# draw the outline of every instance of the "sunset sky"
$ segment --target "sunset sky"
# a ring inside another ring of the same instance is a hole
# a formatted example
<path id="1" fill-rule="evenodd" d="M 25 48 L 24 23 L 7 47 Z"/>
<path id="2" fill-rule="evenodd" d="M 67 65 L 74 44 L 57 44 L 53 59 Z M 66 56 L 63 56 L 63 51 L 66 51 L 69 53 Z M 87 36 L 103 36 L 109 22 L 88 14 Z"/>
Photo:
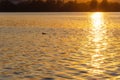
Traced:
<path id="1" fill-rule="evenodd" d="M 92 0 L 76 0 L 79 2 L 85 2 L 90 1 Z M 107 0 L 109 1 L 116 2 L 120 2 L 120 0 Z M 103 0 L 96 0 L 100 2 L 101 1 Z M 64 0 L 67 1 L 71 1 L 69 0 Z"/>
<path id="2" fill-rule="evenodd" d="M 77 2 L 85 2 L 90 1 L 92 0 L 77 0 Z M 116 2 L 120 2 L 120 0 L 107 0 L 109 1 Z M 9 0 L 12 1 L 16 1 L 14 2 L 18 1 L 17 2 L 21 1 L 25 1 L 23 0 Z M 63 0 L 67 2 L 68 1 L 73 1 L 71 0 Z M 103 0 L 98 0 L 99 2 Z M 3 0 L 0 0 L 1 1 Z"/>

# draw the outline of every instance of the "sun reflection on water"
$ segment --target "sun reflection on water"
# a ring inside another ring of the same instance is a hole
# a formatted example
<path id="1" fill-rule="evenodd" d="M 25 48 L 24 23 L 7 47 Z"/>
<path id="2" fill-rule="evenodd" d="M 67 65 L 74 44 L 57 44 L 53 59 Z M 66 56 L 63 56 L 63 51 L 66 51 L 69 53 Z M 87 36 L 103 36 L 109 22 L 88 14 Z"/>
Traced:
<path id="1" fill-rule="evenodd" d="M 103 14 L 101 13 L 95 13 L 91 15 L 92 23 L 93 28 L 92 29 L 92 34 L 94 35 L 93 42 L 98 42 L 102 40 L 103 38 L 103 36 L 106 31 L 104 30 L 103 29 L 104 20 L 103 19 Z"/>
<path id="2" fill-rule="evenodd" d="M 107 38 L 106 33 L 106 29 L 104 25 L 104 17 L 103 13 L 97 12 L 98 13 L 93 13 L 91 16 L 92 25 L 92 29 L 90 33 L 91 37 L 89 38 L 91 41 L 93 45 L 94 43 L 94 53 L 91 54 L 91 66 L 94 68 L 91 69 L 91 73 L 95 75 L 98 74 L 100 74 L 104 72 L 102 69 L 102 64 L 104 64 L 104 61 L 105 57 L 103 53 L 104 49 L 105 51 L 107 47 L 107 43 L 106 38 Z"/>

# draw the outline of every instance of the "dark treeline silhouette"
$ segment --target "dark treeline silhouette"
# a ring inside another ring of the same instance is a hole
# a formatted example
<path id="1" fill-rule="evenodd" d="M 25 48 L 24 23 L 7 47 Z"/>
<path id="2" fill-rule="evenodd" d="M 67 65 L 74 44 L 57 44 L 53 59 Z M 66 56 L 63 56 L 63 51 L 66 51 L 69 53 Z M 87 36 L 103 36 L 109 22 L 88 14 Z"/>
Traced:
<path id="1" fill-rule="evenodd" d="M 116 12 L 120 11 L 120 3 L 114 2 L 109 2 L 106 0 L 102 0 L 102 2 L 98 3 L 98 1 L 96 0 L 92 0 L 88 2 L 84 3 L 77 3 L 76 0 L 67 2 L 64 2 L 64 0 L 45 0 L 47 1 L 43 0 L 28 0 L 17 3 L 14 3 L 9 0 L 4 0 L 0 1 L 0 12 L 81 12 L 96 11 L 102 11 L 109 12 L 116 11 Z"/>

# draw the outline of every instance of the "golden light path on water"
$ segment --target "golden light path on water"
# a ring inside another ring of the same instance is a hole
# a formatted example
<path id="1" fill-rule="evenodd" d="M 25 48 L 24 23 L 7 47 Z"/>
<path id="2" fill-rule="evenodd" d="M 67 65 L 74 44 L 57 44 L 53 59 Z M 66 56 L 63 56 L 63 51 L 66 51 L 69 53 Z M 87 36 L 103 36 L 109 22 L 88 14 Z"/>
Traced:
<path id="1" fill-rule="evenodd" d="M 107 38 L 106 32 L 107 30 L 104 24 L 104 14 L 99 12 L 95 12 L 97 13 L 93 13 L 91 16 L 92 25 L 92 29 L 90 33 L 91 33 L 90 36 L 91 34 L 90 38 L 89 38 L 94 45 L 94 51 L 91 55 L 91 66 L 94 67 L 90 70 L 93 75 L 102 74 L 104 72 L 102 68 L 103 68 L 102 64 L 104 64 L 104 61 L 105 57 L 103 52 L 106 50 L 107 46 L 107 44 L 108 44 L 106 40 Z"/>

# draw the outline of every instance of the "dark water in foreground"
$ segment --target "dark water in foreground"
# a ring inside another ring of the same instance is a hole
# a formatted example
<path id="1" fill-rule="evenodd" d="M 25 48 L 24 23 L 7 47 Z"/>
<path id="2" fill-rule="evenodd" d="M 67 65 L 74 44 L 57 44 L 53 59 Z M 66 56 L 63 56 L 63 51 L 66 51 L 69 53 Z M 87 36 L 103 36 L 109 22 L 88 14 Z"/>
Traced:
<path id="1" fill-rule="evenodd" d="M 0 13 L 0 80 L 120 80 L 120 13 L 7 13 Z"/>

